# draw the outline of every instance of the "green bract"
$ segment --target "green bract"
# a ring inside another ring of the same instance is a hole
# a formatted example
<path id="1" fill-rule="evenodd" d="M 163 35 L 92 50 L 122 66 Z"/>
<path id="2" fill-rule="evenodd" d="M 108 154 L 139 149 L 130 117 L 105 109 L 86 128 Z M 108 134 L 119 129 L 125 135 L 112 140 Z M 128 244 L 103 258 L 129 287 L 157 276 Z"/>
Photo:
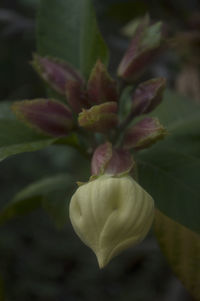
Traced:
<path id="1" fill-rule="evenodd" d="M 115 177 L 104 175 L 97 179 L 79 187 L 72 197 L 70 205 L 70 218 L 75 231 L 82 241 L 93 250 L 97 257 L 100 268 L 103 268 L 115 256 L 125 249 L 140 242 L 146 235 L 150 228 L 154 217 L 154 201 L 148 193 L 129 176 Z"/>

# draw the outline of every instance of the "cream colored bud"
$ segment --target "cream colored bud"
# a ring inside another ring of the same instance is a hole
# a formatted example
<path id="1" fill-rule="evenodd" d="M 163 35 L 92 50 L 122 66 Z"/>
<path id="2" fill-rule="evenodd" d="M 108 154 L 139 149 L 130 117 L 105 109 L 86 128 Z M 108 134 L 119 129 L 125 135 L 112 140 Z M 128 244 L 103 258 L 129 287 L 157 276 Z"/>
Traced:
<path id="1" fill-rule="evenodd" d="M 72 197 L 70 205 L 70 217 L 74 230 L 83 242 L 93 250 L 97 257 L 100 268 L 102 268 L 115 256 L 125 249 L 138 243 L 145 237 L 151 226 L 154 215 L 154 202 L 150 195 L 137 183 L 130 176 L 116 177 L 106 175 L 79 187 Z"/>

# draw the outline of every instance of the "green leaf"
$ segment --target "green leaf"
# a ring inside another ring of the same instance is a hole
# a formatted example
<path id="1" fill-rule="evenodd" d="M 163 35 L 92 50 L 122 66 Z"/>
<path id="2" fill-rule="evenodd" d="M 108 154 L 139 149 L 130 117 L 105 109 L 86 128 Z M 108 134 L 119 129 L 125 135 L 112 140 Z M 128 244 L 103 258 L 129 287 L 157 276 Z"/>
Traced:
<path id="1" fill-rule="evenodd" d="M 158 143 L 149 149 L 140 152 L 138 156 L 139 172 L 139 183 L 151 194 L 155 201 L 157 207 L 167 215 L 173 219 L 194 231 L 200 232 L 200 221 L 199 217 L 200 207 L 200 187 L 199 183 L 200 173 L 200 108 L 190 101 L 183 99 L 175 94 L 168 92 L 165 96 L 165 100 L 152 114 L 160 119 L 161 123 L 165 125 L 169 131 L 169 135 L 162 141 Z"/>
<path id="2" fill-rule="evenodd" d="M 175 273 L 180 279 L 196 300 L 200 300 L 200 292 L 199 288 L 200 280 L 200 236 L 169 218 L 157 210 L 155 219 L 154 230 L 162 251 L 166 257 L 172 269 Z"/>
<path id="3" fill-rule="evenodd" d="M 200 107 L 193 102 L 193 101 L 186 98 L 176 93 L 171 90 L 167 90 L 165 93 L 163 102 L 156 108 L 151 115 L 154 116 L 158 117 L 163 124 L 164 125 L 170 127 L 172 129 L 177 126 L 177 124 L 181 123 L 185 123 L 183 122 L 188 119 L 192 119 L 193 116 L 199 116 L 200 108 Z"/>
<path id="4" fill-rule="evenodd" d="M 38 50 L 40 55 L 44 56 L 48 55 L 62 59 L 70 63 L 75 67 L 81 70 L 82 74 L 87 78 L 92 68 L 99 58 L 102 62 L 106 64 L 108 60 L 108 51 L 104 41 L 99 31 L 96 20 L 94 9 L 90 0 L 56 0 L 41 0 L 38 18 L 38 36 L 37 34 Z"/>
<path id="5" fill-rule="evenodd" d="M 80 25 L 81 30 L 80 35 L 80 67 L 84 76 L 87 78 L 89 75 L 97 60 L 100 59 L 107 66 L 108 60 L 108 51 L 105 43 L 99 31 L 96 20 L 95 13 L 90 0 L 82 0 L 82 21 Z"/>
<path id="6" fill-rule="evenodd" d="M 0 223 L 4 223 L 12 218 L 26 214 L 42 206 L 50 215 L 54 220 L 57 226 L 60 227 L 66 223 L 67 219 L 68 204 L 67 199 L 72 190 L 72 187 L 74 183 L 71 176 L 65 174 L 61 174 L 46 179 L 40 180 L 36 182 L 31 184 L 27 187 L 18 193 L 14 198 L 0 213 Z"/>

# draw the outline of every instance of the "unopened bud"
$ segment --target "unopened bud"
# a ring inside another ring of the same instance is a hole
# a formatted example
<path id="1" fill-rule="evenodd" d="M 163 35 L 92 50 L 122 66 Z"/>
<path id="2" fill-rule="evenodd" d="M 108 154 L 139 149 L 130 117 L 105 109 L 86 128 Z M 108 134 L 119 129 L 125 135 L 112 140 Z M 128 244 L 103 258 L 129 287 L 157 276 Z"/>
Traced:
<path id="1" fill-rule="evenodd" d="M 147 66 L 152 60 L 156 54 L 157 54 L 161 44 L 162 34 L 162 23 L 158 22 L 150 26 L 150 22 L 149 18 L 145 17 L 138 25 L 134 32 L 134 35 L 132 39 L 131 43 L 120 64 L 118 68 L 118 76 L 122 77 L 124 80 L 131 81 L 138 77 L 144 71 Z"/>
<path id="2" fill-rule="evenodd" d="M 113 148 L 112 144 L 109 142 L 104 143 L 106 144 L 102 144 L 98 146 L 93 155 L 91 165 L 91 170 L 93 175 L 103 175 L 101 174 L 119 175 L 129 173 L 133 167 L 134 163 L 132 156 L 129 151 L 124 149 L 118 148 Z"/>
<path id="3" fill-rule="evenodd" d="M 71 112 L 70 111 L 67 106 L 57 101 L 49 99 L 38 99 L 34 100 L 28 100 L 16 102 L 11 106 L 14 112 L 19 119 L 24 122 L 29 126 L 38 130 L 46 134 L 53 136 L 63 136 L 67 135 L 72 128 L 74 124 Z"/>
<path id="4" fill-rule="evenodd" d="M 57 59 L 53 58 L 46 57 L 42 57 L 38 55 L 34 55 L 34 58 L 32 64 L 35 69 L 43 80 L 48 83 L 51 87 L 59 93 L 63 95 L 67 94 L 66 93 L 66 86 L 68 82 L 72 80 L 80 83 L 83 84 L 83 80 L 79 73 L 71 66 L 67 63 Z"/>
<path id="5" fill-rule="evenodd" d="M 106 68 L 100 60 L 98 60 L 95 65 L 92 71 L 89 79 L 87 88 L 89 100 L 91 104 L 92 105 L 99 104 L 107 102 L 114 102 L 118 100 L 117 88 L 117 84 L 116 83 L 111 77 L 108 73 Z"/>
<path id="6" fill-rule="evenodd" d="M 83 86 L 80 82 L 74 81 L 69 81 L 67 84 L 66 90 L 66 94 L 68 103 L 72 109 L 75 113 L 80 113 L 83 108 L 85 108 L 86 109 L 90 107 L 86 91 L 84 90 Z"/>
<path id="7" fill-rule="evenodd" d="M 159 140 L 164 138 L 167 134 L 167 130 L 162 126 L 157 118 L 156 118 L 147 117 L 135 124 L 133 127 L 129 128 L 125 134 L 123 144 L 124 148 L 130 149 L 133 148 L 136 150 L 138 150 L 146 148 L 150 146 Z"/>
<path id="8" fill-rule="evenodd" d="M 138 116 L 139 115 L 148 113 L 155 109 L 161 102 L 163 97 L 163 93 L 166 85 L 166 81 L 164 78 L 160 77 L 161 78 L 155 78 L 144 82 L 139 85 L 133 94 L 131 98 L 132 98 L 132 111 L 134 112 L 134 116 Z"/>
<path id="9" fill-rule="evenodd" d="M 117 109 L 117 103 L 115 102 L 108 102 L 98 105 L 96 105 L 92 107 L 88 110 L 84 110 L 79 114 L 78 121 L 80 126 L 90 131 L 103 133 L 117 126 L 118 122 Z"/>
<path id="10" fill-rule="evenodd" d="M 111 259 L 120 253 L 124 250 L 141 242 L 147 234 L 151 226 L 154 216 L 154 202 L 150 195 L 137 183 L 130 176 L 114 177 L 105 175 L 79 187 L 72 197 L 69 210 L 71 222 L 76 233 L 85 244 L 93 250 L 97 257 L 98 263 L 100 268 L 105 267 Z"/>

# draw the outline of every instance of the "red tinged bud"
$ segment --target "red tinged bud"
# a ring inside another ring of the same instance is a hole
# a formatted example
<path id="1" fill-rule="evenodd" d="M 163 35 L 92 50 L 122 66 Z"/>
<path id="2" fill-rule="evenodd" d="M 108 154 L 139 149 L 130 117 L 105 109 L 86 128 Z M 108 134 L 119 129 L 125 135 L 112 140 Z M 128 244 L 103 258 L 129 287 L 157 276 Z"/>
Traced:
<path id="1" fill-rule="evenodd" d="M 166 81 L 164 78 L 160 77 L 161 78 L 155 78 L 144 82 L 139 85 L 133 94 L 131 98 L 132 98 L 132 110 L 135 116 L 148 113 L 155 109 L 161 102 L 163 97 L 164 90 L 166 85 Z"/>
<path id="2" fill-rule="evenodd" d="M 150 26 L 150 19 L 146 17 L 138 24 L 133 36 L 131 43 L 122 60 L 118 68 L 118 76 L 129 82 L 135 80 L 144 71 L 147 66 L 152 60 L 157 53 L 160 48 L 162 36 L 162 23 L 158 22 Z"/>
<path id="3" fill-rule="evenodd" d="M 100 60 L 98 60 L 95 65 L 91 73 L 88 83 L 88 88 L 87 86 L 89 100 L 92 105 L 95 104 L 100 104 L 106 102 L 117 102 L 118 98 L 117 86 L 116 83 L 111 77 L 108 73 L 106 68 Z"/>
<path id="4" fill-rule="evenodd" d="M 81 83 L 76 81 L 69 81 L 67 84 L 66 94 L 68 103 L 72 109 L 75 113 L 80 113 L 83 108 L 87 109 L 88 108 L 90 107 L 88 100 L 87 94 L 83 87 Z"/>
<path id="5" fill-rule="evenodd" d="M 68 81 L 72 80 L 78 82 L 83 85 L 83 80 L 80 74 L 71 66 L 67 63 L 57 59 L 53 58 L 46 57 L 42 57 L 38 55 L 34 55 L 34 58 L 32 64 L 35 69 L 43 80 L 49 84 L 49 86 L 59 93 L 63 95 L 67 94 L 66 93 L 66 88 Z"/>
<path id="6" fill-rule="evenodd" d="M 110 142 L 106 142 L 108 143 L 102 144 L 99 146 L 98 146 L 93 155 L 91 165 L 91 169 L 92 175 L 94 175 L 103 174 L 112 156 L 112 145 Z"/>
<path id="7" fill-rule="evenodd" d="M 45 134 L 57 137 L 60 136 L 66 136 L 73 127 L 74 124 L 71 112 L 70 111 L 67 106 L 57 101 L 48 99 L 37 99 L 29 101 L 28 100 L 16 102 L 12 105 L 12 109 L 18 118 L 29 126 L 38 130 Z"/>
<path id="8" fill-rule="evenodd" d="M 138 150 L 146 148 L 150 146 L 159 140 L 164 138 L 167 134 L 167 130 L 162 126 L 157 118 L 156 118 L 147 117 L 135 124 L 133 127 L 129 128 L 125 134 L 123 144 L 124 148 L 129 149 L 134 148 L 132 149 Z"/>
<path id="9" fill-rule="evenodd" d="M 116 127 L 118 123 L 117 108 L 117 103 L 115 102 L 109 102 L 98 105 L 96 105 L 92 107 L 88 110 L 83 109 L 83 110 L 79 115 L 78 119 L 79 125 L 87 130 L 89 130 L 95 132 L 104 133 Z"/>
<path id="10" fill-rule="evenodd" d="M 132 157 L 129 151 L 124 149 L 117 149 L 113 148 L 111 143 L 109 142 L 108 142 L 99 146 L 98 146 L 93 155 L 92 160 L 91 167 L 92 175 L 100 175 L 104 174 L 117 175 L 125 174 L 130 172 L 134 164 L 133 158 Z"/>

